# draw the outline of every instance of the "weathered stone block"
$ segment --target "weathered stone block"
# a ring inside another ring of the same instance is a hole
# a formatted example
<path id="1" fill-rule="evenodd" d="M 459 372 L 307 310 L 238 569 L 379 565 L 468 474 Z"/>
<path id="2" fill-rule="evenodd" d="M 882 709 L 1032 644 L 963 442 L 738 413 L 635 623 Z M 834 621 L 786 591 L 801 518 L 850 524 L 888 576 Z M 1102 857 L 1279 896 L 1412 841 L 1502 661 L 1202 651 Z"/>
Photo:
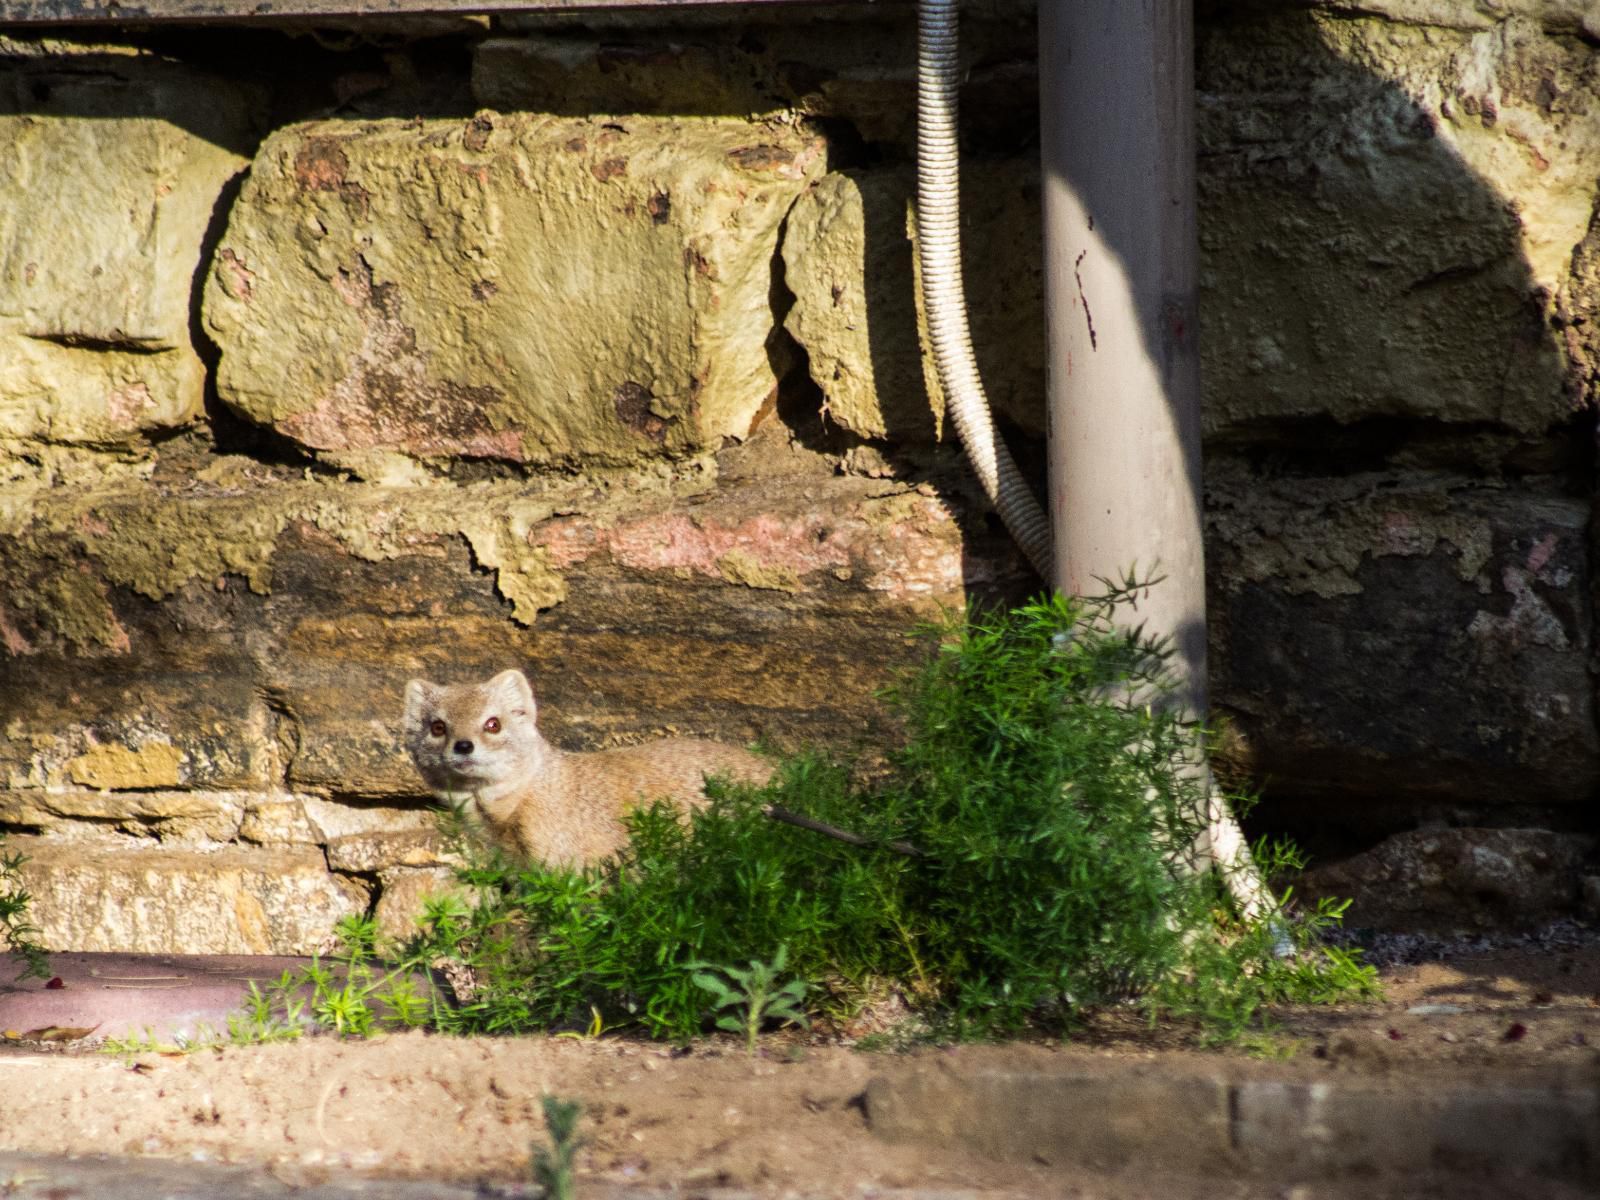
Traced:
<path id="1" fill-rule="evenodd" d="M 108 674 L 99 658 L 78 659 L 77 675 L 63 675 L 56 655 L 38 654 L 0 659 L 0 789 L 91 789 L 115 794 L 187 788 L 222 792 L 265 785 L 275 772 L 278 749 L 268 728 L 272 716 L 251 692 L 249 678 L 233 674 L 218 677 L 189 663 L 186 671 L 176 663 Z M 224 646 L 204 646 L 215 655 L 209 665 L 236 670 L 239 663 Z M 137 626 L 130 628 L 127 653 L 131 655 Z"/>
<path id="2" fill-rule="evenodd" d="M 994 1158 L 1061 1166 L 1069 1164 L 1116 1170 L 1135 1162 L 1208 1175 L 1234 1172 L 1239 1164 L 1230 1143 L 1228 1084 L 1218 1076 L 1145 1075 L 1135 1072 L 1106 1073 L 1088 1069 L 1050 1071 L 968 1067 L 958 1073 L 927 1066 L 879 1075 L 870 1081 L 863 1099 L 869 1127 L 876 1136 L 895 1142 L 936 1140 Z M 1147 1136 L 1153 1125 L 1167 1133 L 1156 1143 Z"/>
<path id="3" fill-rule="evenodd" d="M 436 827 L 436 817 L 430 805 L 419 804 L 408 806 L 366 803 L 354 804 L 345 801 L 309 796 L 303 800 L 307 815 L 317 833 L 317 841 L 331 844 L 342 838 L 368 838 L 388 835 L 425 836 Z M 421 791 L 421 784 L 413 779 L 405 787 L 408 794 Z M 383 705 L 388 696 L 374 697 L 375 704 Z"/>
<path id="4" fill-rule="evenodd" d="M 230 180 L 247 165 L 252 141 L 252 91 L 241 85 L 167 62 L 132 55 L 75 57 L 68 68 L 49 58 L 0 69 L 0 203 L 0 451 L 16 451 L 33 442 L 134 446 L 146 432 L 186 424 L 202 414 L 204 367 L 190 339 L 191 296 L 212 214 Z"/>
<path id="5" fill-rule="evenodd" d="M 1210 464 L 1207 511 L 1214 702 L 1235 718 L 1245 764 L 1275 801 L 1304 801 L 1311 809 L 1340 802 L 1333 824 L 1393 832 L 1428 814 L 1464 824 L 1499 809 L 1498 824 L 1519 812 L 1536 825 L 1541 807 L 1588 803 L 1600 774 L 1593 694 L 1588 504 L 1427 473 L 1364 473 L 1343 478 L 1267 477 L 1219 458 Z"/>
<path id="6" fill-rule="evenodd" d="M 254 797 L 243 814 L 238 832 L 239 840 L 256 844 L 313 844 L 322 840 L 322 835 L 307 814 L 305 801 L 299 798 L 269 797 Z"/>
<path id="7" fill-rule="evenodd" d="M 63 831 L 99 828 L 166 841 L 228 842 L 241 831 L 241 812 L 248 795 L 194 791 L 96 791 L 25 788 L 16 790 L 0 790 L 0 824 L 45 831 Z"/>
<path id="8" fill-rule="evenodd" d="M 1303 876 L 1298 888 L 1309 897 L 1334 896 L 1353 900 L 1345 921 L 1352 927 L 1409 930 L 1433 928 L 1449 931 L 1516 926 L 1535 927 L 1559 916 L 1571 916 L 1581 903 L 1581 867 L 1596 841 L 1593 837 L 1534 829 L 1437 828 L 1395 834 L 1372 849 L 1340 861 L 1314 867 Z"/>
<path id="9" fill-rule="evenodd" d="M 215 954 L 307 954 L 323 949 L 338 918 L 366 911 L 367 895 L 353 883 L 329 875 L 322 854 L 314 849 L 269 849 L 198 851 L 140 847 L 135 843 L 60 841 L 15 837 L 7 839 L 8 851 L 27 855 L 21 880 L 34 899 L 30 914 L 41 930 L 39 940 L 51 950 Z"/>
<path id="10" fill-rule="evenodd" d="M 328 864 L 331 870 L 355 873 L 370 873 L 397 868 L 429 868 L 446 866 L 454 860 L 439 833 L 433 828 L 423 828 L 348 835 L 330 839 L 327 845 Z"/>
<path id="11" fill-rule="evenodd" d="M 499 459 L 520 462 L 626 461 L 664 452 L 680 453 L 748 434 L 778 382 L 769 351 L 772 267 L 780 225 L 794 198 L 822 168 L 823 143 L 804 133 L 728 120 L 572 119 L 484 112 L 465 122 L 321 122 L 280 129 L 265 142 L 232 214 L 206 286 L 205 320 L 223 352 L 217 380 L 222 398 L 240 413 L 320 453 L 367 470 L 385 454 Z"/>
<path id="12" fill-rule="evenodd" d="M 1553 326 L 1572 255 L 1594 212 L 1600 168 L 1600 102 L 1594 56 L 1577 41 L 1547 35 L 1531 20 L 1513 17 L 1483 29 L 1443 29 L 1306 11 L 1280 11 L 1210 26 L 1201 40 L 1198 66 L 1204 370 L 1208 429 L 1244 436 L 1258 423 L 1328 416 L 1345 423 L 1375 416 L 1490 424 L 1518 432 L 1541 432 L 1568 418 L 1579 382 Z"/>
<path id="13" fill-rule="evenodd" d="M 418 919 L 424 915 L 424 902 L 431 897 L 453 894 L 461 898 L 464 903 L 472 903 L 471 891 L 459 884 L 450 868 L 396 868 L 383 871 L 380 877 L 380 892 L 374 915 L 380 937 L 402 940 L 416 933 Z"/>
<path id="14" fill-rule="evenodd" d="M 1461 0 L 1307 0 L 1307 6 L 1351 13 L 1369 14 L 1407 25 L 1477 30 L 1491 29 L 1510 16 L 1525 17 L 1552 31 L 1587 34 L 1600 40 L 1600 14 L 1589 0 L 1473 0 L 1469 3 Z"/>
<path id="15" fill-rule="evenodd" d="M 783 249 L 786 284 L 796 297 L 784 324 L 807 352 L 812 378 L 823 393 L 826 419 L 864 437 L 922 441 L 935 434 L 944 406 L 932 360 L 924 357 L 908 215 L 915 182 L 908 173 L 888 169 L 830 174 L 797 201 L 786 228 Z M 1044 429 L 1044 329 L 1038 169 L 1025 163 L 982 163 L 968 173 L 962 200 L 969 303 L 975 348 L 986 391 L 995 410 L 1033 435 Z"/>

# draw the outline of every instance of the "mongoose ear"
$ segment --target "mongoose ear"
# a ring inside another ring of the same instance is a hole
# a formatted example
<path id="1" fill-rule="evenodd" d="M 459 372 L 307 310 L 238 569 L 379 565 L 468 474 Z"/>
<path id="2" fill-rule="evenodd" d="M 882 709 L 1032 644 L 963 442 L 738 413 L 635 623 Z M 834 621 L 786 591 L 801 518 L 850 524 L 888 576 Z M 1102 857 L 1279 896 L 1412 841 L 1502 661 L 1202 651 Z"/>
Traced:
<path id="1" fill-rule="evenodd" d="M 427 708 L 435 701 L 439 690 L 435 685 L 420 679 L 413 679 L 407 682 L 405 690 L 405 722 L 408 727 L 419 725 Z"/>
<path id="2" fill-rule="evenodd" d="M 525 711 L 530 718 L 536 715 L 537 706 L 528 680 L 520 670 L 511 669 L 502 672 L 493 677 L 486 686 L 487 693 L 495 702 L 509 709 Z"/>

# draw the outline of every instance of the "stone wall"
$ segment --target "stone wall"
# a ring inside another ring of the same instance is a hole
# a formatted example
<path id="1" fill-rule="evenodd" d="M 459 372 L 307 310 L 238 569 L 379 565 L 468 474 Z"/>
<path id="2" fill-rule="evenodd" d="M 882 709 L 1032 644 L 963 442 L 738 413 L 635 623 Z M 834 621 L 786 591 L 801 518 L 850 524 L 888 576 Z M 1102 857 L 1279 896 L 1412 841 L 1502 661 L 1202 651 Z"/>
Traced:
<path id="1" fill-rule="evenodd" d="M 1037 585 L 966 478 L 925 377 L 911 277 L 912 28 L 905 10 L 821 14 L 572 14 L 303 28 L 120 30 L 109 43 L 51 33 L 0 39 L 0 358 L 0 828 L 24 854 L 46 942 L 59 949 L 297 952 L 317 946 L 339 913 L 373 910 L 394 926 L 445 865 L 396 723 L 406 678 L 464 679 L 527 666 L 552 737 L 585 748 L 673 732 L 849 747 L 891 738 L 873 695 L 908 658 L 907 628 L 969 598 L 1015 599 Z M 1223 762 L 1263 790 L 1262 828 L 1289 828 L 1333 856 L 1427 828 L 1493 828 L 1496 851 L 1535 842 L 1565 881 L 1472 912 L 1528 920 L 1573 904 L 1597 822 L 1591 535 L 1600 111 L 1595 30 L 1576 4 L 1375 3 L 1201 6 L 1199 84 L 1213 692 L 1227 723 Z M 980 365 L 1014 448 L 1034 468 L 1042 458 L 1043 347 L 1034 40 L 1028 5 L 982 4 L 967 22 L 966 255 Z M 1406 921 L 1482 894 L 1481 873 L 1444 871 L 1432 909 L 1407 892 Z"/>
<path id="2" fill-rule="evenodd" d="M 1467 870 L 1442 872 L 1430 898 L 1436 920 L 1534 920 L 1560 910 L 1536 884 L 1551 870 L 1543 828 L 1565 848 L 1558 895 L 1571 904 L 1596 825 L 1592 530 L 1595 386 L 1588 310 L 1596 280 L 1585 263 L 1600 171 L 1600 28 L 1574 4 L 1458 5 L 1371 2 L 1282 9 L 1219 6 L 1203 20 L 1199 54 L 1210 585 L 1215 698 L 1235 719 L 1237 761 L 1265 790 L 1268 814 L 1330 856 L 1403 831 L 1497 827 L 1481 840 L 1498 862 L 1507 846 L 1531 847 L 1491 890 Z M 1355 921 L 1416 920 L 1416 902 L 1394 910 L 1375 885 L 1357 898 Z M 1346 889 L 1359 869 L 1331 877 Z"/>

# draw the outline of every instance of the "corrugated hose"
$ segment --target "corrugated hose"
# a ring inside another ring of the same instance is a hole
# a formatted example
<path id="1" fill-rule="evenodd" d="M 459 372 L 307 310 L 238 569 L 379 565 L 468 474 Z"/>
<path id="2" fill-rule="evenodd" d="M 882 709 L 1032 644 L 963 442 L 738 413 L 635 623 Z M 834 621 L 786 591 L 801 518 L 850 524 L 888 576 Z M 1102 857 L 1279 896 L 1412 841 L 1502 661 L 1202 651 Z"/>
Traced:
<path id="1" fill-rule="evenodd" d="M 920 0 L 918 63 L 918 157 L 916 210 L 917 250 L 925 319 L 947 409 L 977 479 L 1011 534 L 1048 586 L 1053 586 L 1053 540 L 1048 519 L 997 433 L 973 352 L 963 282 L 959 222 L 958 88 L 960 80 L 957 0 Z"/>

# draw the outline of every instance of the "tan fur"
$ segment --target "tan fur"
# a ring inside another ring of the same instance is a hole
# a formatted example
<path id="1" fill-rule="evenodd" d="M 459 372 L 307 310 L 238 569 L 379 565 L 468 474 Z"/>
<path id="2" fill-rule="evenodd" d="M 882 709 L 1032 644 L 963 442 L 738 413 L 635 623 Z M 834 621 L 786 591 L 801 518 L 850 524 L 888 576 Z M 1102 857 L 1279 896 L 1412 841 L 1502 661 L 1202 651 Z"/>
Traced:
<path id="1" fill-rule="evenodd" d="M 441 801 L 473 808 L 505 847 L 529 860 L 555 866 L 587 865 L 618 851 L 626 842 L 623 814 L 640 804 L 665 797 L 684 809 L 704 804 L 705 776 L 725 776 L 740 782 L 765 783 L 772 765 L 749 751 L 712 741 L 679 738 L 591 753 L 565 752 L 546 741 L 536 727 L 537 707 L 529 682 L 520 671 L 507 670 L 483 684 L 443 686 L 412 679 L 406 687 L 405 741 L 421 775 Z"/>

